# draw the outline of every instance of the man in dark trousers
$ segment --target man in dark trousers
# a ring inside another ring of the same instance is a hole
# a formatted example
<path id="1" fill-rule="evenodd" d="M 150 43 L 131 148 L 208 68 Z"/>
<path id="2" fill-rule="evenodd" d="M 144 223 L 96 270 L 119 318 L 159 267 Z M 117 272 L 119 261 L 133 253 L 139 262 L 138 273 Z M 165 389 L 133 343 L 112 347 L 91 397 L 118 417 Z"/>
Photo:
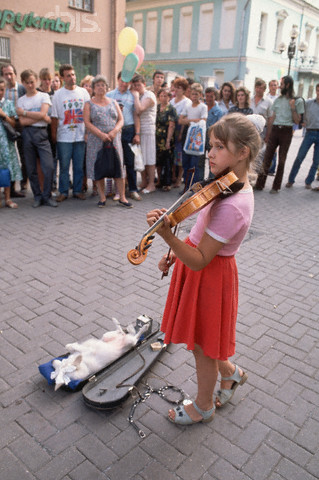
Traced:
<path id="1" fill-rule="evenodd" d="M 281 94 L 274 102 L 271 108 L 273 113 L 269 123 L 269 127 L 266 136 L 265 141 L 267 145 L 263 163 L 262 171 L 258 176 L 254 190 L 263 190 L 266 182 L 267 176 L 276 149 L 279 145 L 279 160 L 277 170 L 270 193 L 275 194 L 279 192 L 281 187 L 284 172 L 284 168 L 286 159 L 292 138 L 293 130 L 293 123 L 299 124 L 301 116 L 304 112 L 304 101 L 300 98 L 294 98 L 293 84 L 293 80 L 291 76 L 284 76 L 281 80 L 280 86 Z"/>

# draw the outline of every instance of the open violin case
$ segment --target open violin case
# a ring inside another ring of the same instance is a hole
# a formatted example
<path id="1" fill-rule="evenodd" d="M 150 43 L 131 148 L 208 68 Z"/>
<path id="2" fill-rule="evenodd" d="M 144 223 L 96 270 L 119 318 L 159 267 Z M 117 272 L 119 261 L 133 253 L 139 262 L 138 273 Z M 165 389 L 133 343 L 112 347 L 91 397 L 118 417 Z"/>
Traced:
<path id="1" fill-rule="evenodd" d="M 149 317 L 145 315 L 142 315 L 137 318 L 135 327 L 136 333 L 148 323 L 148 329 L 143 334 L 135 346 L 109 365 L 89 378 L 81 381 L 71 382 L 69 386 L 62 386 L 63 389 L 69 391 L 77 391 L 81 390 L 85 404 L 93 408 L 100 410 L 108 410 L 116 407 L 129 397 L 130 393 L 159 357 L 166 347 L 164 343 L 164 334 L 159 331 L 159 323 L 155 322 Z M 53 370 L 52 361 L 39 366 L 39 371 L 46 379 L 51 386 L 55 382 L 49 377 Z M 65 358 L 68 354 L 57 358 Z"/>

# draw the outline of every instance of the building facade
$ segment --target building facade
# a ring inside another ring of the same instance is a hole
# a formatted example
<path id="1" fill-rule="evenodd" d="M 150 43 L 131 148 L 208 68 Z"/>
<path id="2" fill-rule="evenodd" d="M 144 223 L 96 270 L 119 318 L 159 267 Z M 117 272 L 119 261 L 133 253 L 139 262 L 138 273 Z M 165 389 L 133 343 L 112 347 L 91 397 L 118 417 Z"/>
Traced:
<path id="1" fill-rule="evenodd" d="M 75 66 L 78 81 L 86 75 L 91 74 L 103 73 L 114 86 L 117 72 L 122 68 L 123 58 L 119 53 L 116 44 L 119 32 L 125 25 L 125 0 L 105 0 L 101 1 L 87 0 L 60 0 L 40 2 L 35 0 L 2 0 L 0 14 L 0 63 L 8 62 L 14 64 L 19 74 L 26 68 L 31 68 L 37 72 L 44 67 L 48 67 L 52 73 L 61 63 L 70 63 Z"/>
<path id="2" fill-rule="evenodd" d="M 287 44 L 291 41 L 291 30 L 298 31 L 296 42 L 296 53 L 290 64 L 290 74 L 294 77 L 299 93 L 306 97 L 312 96 L 314 84 L 319 83 L 319 2 L 298 0 L 216 0 L 212 1 L 202 0 L 176 0 L 172 2 L 168 0 L 127 0 L 126 5 L 127 25 L 132 26 L 138 32 L 140 45 L 145 49 L 145 62 L 152 63 L 166 72 L 168 82 L 178 74 L 194 78 L 205 86 L 212 85 L 220 86 L 225 81 L 233 81 L 236 85 L 245 84 L 251 91 L 256 77 L 261 77 L 268 81 L 275 78 L 279 80 L 282 75 L 287 74 L 289 62 L 287 55 L 287 46 L 282 52 L 283 42 Z M 298 49 L 302 42 L 308 43 L 302 54 Z"/>

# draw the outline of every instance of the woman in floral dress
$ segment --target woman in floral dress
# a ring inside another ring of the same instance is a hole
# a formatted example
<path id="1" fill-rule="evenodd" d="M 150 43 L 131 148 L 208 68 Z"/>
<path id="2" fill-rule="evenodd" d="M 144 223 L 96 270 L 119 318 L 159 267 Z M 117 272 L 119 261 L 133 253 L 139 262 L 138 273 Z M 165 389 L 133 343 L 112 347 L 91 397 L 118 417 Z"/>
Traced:
<path id="1" fill-rule="evenodd" d="M 161 88 L 158 93 L 158 99 L 159 103 L 157 106 L 156 129 L 156 164 L 158 180 L 156 187 L 161 188 L 165 191 L 169 191 L 171 189 L 172 175 L 172 171 L 174 160 L 174 135 L 175 125 L 178 119 L 178 116 L 174 107 L 169 103 L 170 99 L 169 93 L 165 88 Z"/>
<path id="2" fill-rule="evenodd" d="M 92 99 L 85 104 L 83 113 L 85 125 L 88 132 L 86 165 L 87 169 L 87 178 L 94 180 L 94 167 L 98 152 L 102 147 L 104 142 L 113 142 L 113 143 L 119 154 L 121 162 L 122 177 L 114 179 L 120 197 L 119 202 L 121 206 L 131 208 L 132 204 L 127 201 L 125 194 L 125 174 L 123 164 L 123 156 L 120 132 L 123 125 L 123 117 L 119 106 L 116 101 L 106 96 L 108 85 L 106 79 L 101 75 L 97 75 L 92 82 L 93 95 Z M 98 203 L 98 207 L 104 207 L 106 202 L 104 179 L 96 180 L 100 199 Z"/>
<path id="3" fill-rule="evenodd" d="M 16 149 L 15 143 L 9 140 L 8 140 L 6 132 L 1 120 L 5 120 L 14 127 L 16 114 L 15 108 L 13 102 L 4 98 L 6 86 L 4 78 L 0 78 L 0 118 L 1 116 L 0 125 L 0 169 L 9 169 L 11 182 L 23 180 Z M 10 186 L 8 187 L 4 187 L 5 199 L 5 205 L 9 208 L 18 208 L 18 205 L 10 199 Z"/>

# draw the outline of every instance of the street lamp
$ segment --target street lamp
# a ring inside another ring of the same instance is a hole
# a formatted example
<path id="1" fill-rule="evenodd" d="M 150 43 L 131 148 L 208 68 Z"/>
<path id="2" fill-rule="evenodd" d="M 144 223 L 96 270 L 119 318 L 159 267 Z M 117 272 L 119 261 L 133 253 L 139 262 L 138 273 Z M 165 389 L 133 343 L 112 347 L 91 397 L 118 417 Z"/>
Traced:
<path id="1" fill-rule="evenodd" d="M 288 71 L 288 75 L 290 75 L 291 63 L 292 59 L 294 58 L 296 51 L 296 40 L 299 34 L 298 26 L 294 25 L 290 33 L 291 40 L 288 46 L 287 53 L 287 54 L 289 61 Z M 301 53 L 302 58 L 304 58 L 304 53 L 308 46 L 307 42 L 300 42 L 298 49 Z M 286 47 L 285 43 L 281 42 L 278 46 L 278 49 L 281 54 L 285 51 Z"/>

